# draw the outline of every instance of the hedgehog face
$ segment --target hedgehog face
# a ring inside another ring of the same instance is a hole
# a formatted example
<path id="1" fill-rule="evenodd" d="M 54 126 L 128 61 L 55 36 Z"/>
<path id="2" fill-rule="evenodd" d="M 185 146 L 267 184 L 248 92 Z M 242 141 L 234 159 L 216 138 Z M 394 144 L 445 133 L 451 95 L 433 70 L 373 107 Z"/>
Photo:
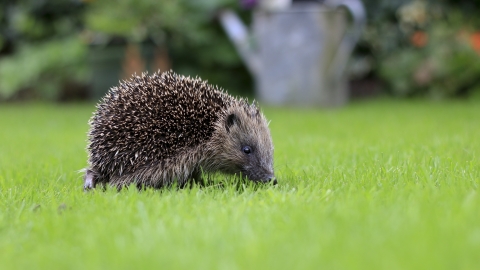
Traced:
<path id="1" fill-rule="evenodd" d="M 253 105 L 248 106 L 234 107 L 220 121 L 224 123 L 220 128 L 221 139 L 219 151 L 217 155 L 220 170 L 226 173 L 236 174 L 240 173 L 252 181 L 267 182 L 274 180 L 273 159 L 273 146 L 267 121 L 261 112 Z"/>

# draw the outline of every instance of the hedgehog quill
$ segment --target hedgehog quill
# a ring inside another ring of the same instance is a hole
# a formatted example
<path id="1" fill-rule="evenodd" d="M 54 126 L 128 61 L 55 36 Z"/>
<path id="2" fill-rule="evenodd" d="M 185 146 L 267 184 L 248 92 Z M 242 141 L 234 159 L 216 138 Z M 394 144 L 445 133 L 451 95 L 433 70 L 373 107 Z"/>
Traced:
<path id="1" fill-rule="evenodd" d="M 165 73 L 142 74 L 111 88 L 101 101 L 89 122 L 90 128 L 88 135 L 88 166 L 85 170 L 84 183 L 85 190 L 108 184 L 118 188 L 133 184 L 142 187 L 161 188 L 175 183 L 179 186 L 184 186 L 189 183 L 202 183 L 202 174 L 220 172 L 226 174 L 242 175 L 251 181 L 276 183 L 273 167 L 273 153 L 274 149 L 267 120 L 255 103 L 249 104 L 246 99 L 239 99 L 229 95 L 219 88 L 197 78 L 186 77 L 170 71 Z"/>

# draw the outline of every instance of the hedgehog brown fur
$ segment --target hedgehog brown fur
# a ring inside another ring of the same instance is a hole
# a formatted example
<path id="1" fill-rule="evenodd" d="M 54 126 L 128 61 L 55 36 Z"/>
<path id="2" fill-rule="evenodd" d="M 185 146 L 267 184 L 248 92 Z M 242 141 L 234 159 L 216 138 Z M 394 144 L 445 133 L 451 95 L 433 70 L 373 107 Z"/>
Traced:
<path id="1" fill-rule="evenodd" d="M 122 82 L 119 86 L 111 88 L 97 107 L 97 111 L 90 120 L 89 143 L 89 166 L 86 170 L 84 188 L 88 189 L 100 184 L 109 184 L 120 188 L 130 184 L 158 188 L 175 183 L 182 186 L 192 180 L 199 181 L 202 173 L 222 172 L 229 174 L 241 174 L 254 181 L 267 182 L 274 179 L 273 164 L 273 146 L 267 121 L 255 104 L 249 105 L 245 99 L 237 99 L 200 79 L 181 76 L 170 71 L 160 74 L 134 76 L 131 80 Z"/>

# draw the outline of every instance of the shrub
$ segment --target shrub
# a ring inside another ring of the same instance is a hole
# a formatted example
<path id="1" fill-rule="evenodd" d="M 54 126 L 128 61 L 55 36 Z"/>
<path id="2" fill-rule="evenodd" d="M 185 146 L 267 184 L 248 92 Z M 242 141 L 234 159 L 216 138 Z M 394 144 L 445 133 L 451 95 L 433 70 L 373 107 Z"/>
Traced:
<path id="1" fill-rule="evenodd" d="M 85 48 L 79 39 L 71 38 L 70 39 L 54 40 L 40 44 L 27 44 L 18 49 L 16 53 L 1 59 L 0 72 L 0 99 L 9 99 L 21 90 L 30 89 L 34 96 L 38 98 L 54 100 L 58 98 L 64 84 L 72 80 L 84 81 L 86 76 L 86 70 L 83 60 L 85 57 Z"/>
<path id="2" fill-rule="evenodd" d="M 480 89 L 480 33 L 475 27 L 475 19 L 464 15 L 458 9 L 422 1 L 412 1 L 397 7 L 394 20 L 385 20 L 370 24 L 366 32 L 365 39 L 370 45 L 376 62 L 376 72 L 387 84 L 394 95 L 401 96 L 413 96 L 424 95 L 436 98 L 457 96 Z"/>

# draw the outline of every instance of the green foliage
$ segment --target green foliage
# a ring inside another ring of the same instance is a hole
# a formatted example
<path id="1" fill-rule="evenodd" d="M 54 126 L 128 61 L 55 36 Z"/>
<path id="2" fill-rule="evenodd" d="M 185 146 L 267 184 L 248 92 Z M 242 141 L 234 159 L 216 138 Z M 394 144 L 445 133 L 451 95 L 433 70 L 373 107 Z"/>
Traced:
<path id="1" fill-rule="evenodd" d="M 17 53 L 1 59 L 0 70 L 0 99 L 7 99 L 11 97 L 20 90 L 29 88 L 34 89 L 35 95 L 40 98 L 53 100 L 57 99 L 60 92 L 65 83 L 70 80 L 85 80 L 86 74 L 84 59 L 86 54 L 85 48 L 79 39 L 66 39 L 64 40 L 53 40 L 40 44 L 28 44 L 19 49 Z"/>
<path id="2" fill-rule="evenodd" d="M 0 44 L 0 100 L 8 99 L 14 96 L 18 96 L 26 90 L 37 98 L 48 99 L 57 99 L 65 83 L 76 80 L 85 81 L 85 66 L 83 60 L 85 56 L 85 50 L 84 46 L 76 35 L 82 11 L 80 1 L 62 0 L 41 1 L 29 0 L 21 0 L 19 1 L 1 1 L 0 6 L 0 33 L 4 39 Z"/>
<path id="3" fill-rule="evenodd" d="M 151 269 L 155 268 L 212 269 L 476 269 L 480 263 L 480 198 L 478 191 L 480 180 L 479 154 L 480 149 L 478 117 L 480 101 L 458 102 L 394 102 L 386 100 L 352 105 L 343 109 L 330 111 L 268 108 L 265 112 L 269 120 L 275 147 L 275 166 L 279 185 L 256 188 L 247 186 L 239 188 L 229 184 L 223 187 L 137 191 L 130 189 L 119 192 L 112 190 L 83 193 L 80 169 L 86 166 L 85 142 L 88 119 L 94 109 L 93 105 L 62 106 L 58 105 L 1 105 L 0 113 L 0 150 L 0 260 L 4 269 L 49 269 L 53 267 L 73 269 Z"/>
<path id="4" fill-rule="evenodd" d="M 137 43 L 151 40 L 157 45 L 167 48 L 173 69 L 179 73 L 192 76 L 199 76 L 213 84 L 217 84 L 235 94 L 251 95 L 253 90 L 251 78 L 233 46 L 221 28 L 215 16 L 219 8 L 228 7 L 238 8 L 238 2 L 233 0 L 215 0 L 201 1 L 179 0 L 170 1 L 134 0 L 125 0 L 117 1 L 110 0 L 106 1 L 95 1 L 90 4 L 86 17 L 87 36 L 93 44 L 101 43 L 108 43 L 112 37 L 123 37 L 129 42 Z"/>
<path id="5" fill-rule="evenodd" d="M 124 37 L 133 42 L 139 42 L 143 41 L 147 38 L 151 38 L 158 43 L 162 43 L 172 38 L 186 38 L 195 41 L 204 41 L 209 38 L 202 35 L 201 29 L 206 23 L 212 19 L 213 12 L 218 8 L 233 1 L 229 0 L 218 0 L 200 1 L 178 0 L 166 1 L 138 0 L 108 0 L 106 1 L 93 1 L 89 7 L 89 11 L 86 16 L 86 25 L 89 30 L 108 35 L 116 35 Z"/>
<path id="6" fill-rule="evenodd" d="M 83 11 L 82 1 L 70 0 L 51 0 L 47 1 L 27 0 L 18 0 L 16 1 L 2 1 L 0 4 L 0 32 L 4 32 L 7 37 L 14 43 L 34 42 L 43 41 L 53 38 L 65 38 L 69 37 L 78 30 L 78 26 L 80 23 Z"/>
<path id="7" fill-rule="evenodd" d="M 383 16 L 374 16 L 365 33 L 364 39 L 372 47 L 372 54 L 375 58 L 377 74 L 387 83 L 391 92 L 398 96 L 426 95 L 435 98 L 451 97 L 467 93 L 472 91 L 480 86 L 480 36 L 475 39 L 479 33 L 475 27 L 479 21 L 473 16 L 467 16 L 451 6 L 441 5 L 434 2 L 413 0 L 403 3 L 394 2 L 389 5 L 391 13 L 383 12 Z"/>
<path id="8" fill-rule="evenodd" d="M 0 56 L 0 100 L 21 95 L 26 88 L 38 98 L 56 99 L 67 81 L 74 81 L 84 85 L 88 84 L 86 56 L 90 44 L 106 45 L 115 37 L 122 37 L 129 42 L 153 41 L 157 45 L 168 49 L 173 69 L 181 73 L 194 76 L 198 75 L 214 84 L 218 84 L 236 93 L 246 93 L 245 89 L 251 89 L 251 80 L 235 51 L 215 19 L 215 13 L 218 8 L 226 6 L 238 6 L 237 2 L 233 0 L 190 1 L 186 0 L 162 1 L 146 0 L 134 1 L 130 0 L 112 1 L 80 1 L 62 0 L 42 1 L 23 0 L 19 1 L 0 3 L 0 55 L 4 47 L 7 54 Z M 82 31 L 81 25 L 85 26 Z"/>

